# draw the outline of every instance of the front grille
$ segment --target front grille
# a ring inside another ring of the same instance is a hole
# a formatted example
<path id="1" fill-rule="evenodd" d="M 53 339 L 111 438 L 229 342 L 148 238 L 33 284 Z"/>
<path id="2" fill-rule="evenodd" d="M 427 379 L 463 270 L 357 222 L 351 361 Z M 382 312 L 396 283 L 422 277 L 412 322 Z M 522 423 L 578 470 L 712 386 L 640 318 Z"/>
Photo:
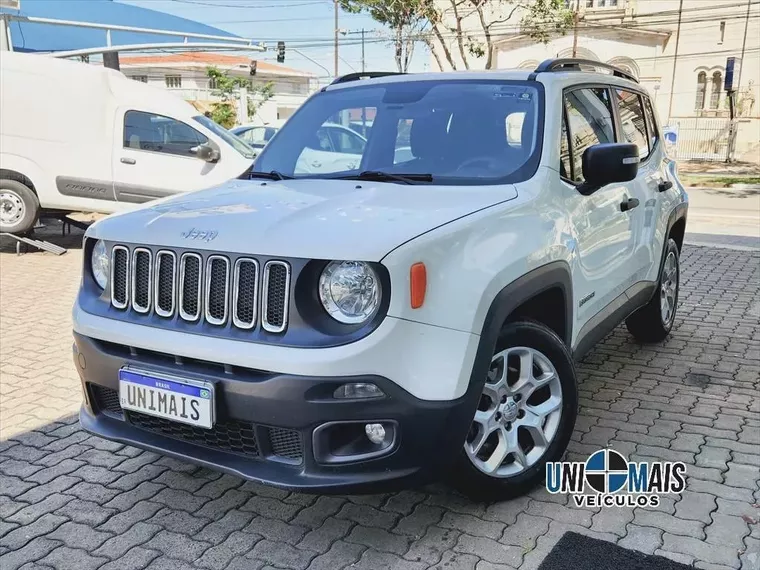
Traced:
<path id="1" fill-rule="evenodd" d="M 230 325 L 241 330 L 254 330 L 259 324 L 265 332 L 281 334 L 287 329 L 291 290 L 291 267 L 285 261 L 271 260 L 261 265 L 257 259 L 241 257 L 233 260 L 223 255 L 216 254 L 205 257 L 198 253 L 186 252 L 181 255 L 169 250 L 152 251 L 146 247 L 135 247 L 131 252 L 126 246 L 117 245 L 112 248 L 111 288 L 111 306 L 123 310 L 130 309 L 142 315 L 154 314 L 168 319 L 176 317 L 187 322 L 206 323 L 221 327 Z"/>
<path id="2" fill-rule="evenodd" d="M 176 257 L 174 253 L 169 251 L 159 251 L 156 256 L 155 279 L 155 310 L 158 315 L 164 317 L 170 317 L 174 314 L 175 294 L 175 283 Z"/>
<path id="3" fill-rule="evenodd" d="M 302 442 L 299 432 L 287 429 L 279 428 L 268 428 L 271 451 L 273 455 L 300 462 L 303 456 Z"/>
<path id="4" fill-rule="evenodd" d="M 152 255 L 149 250 L 143 248 L 139 248 L 134 251 L 132 259 L 132 285 L 131 290 L 132 304 L 132 308 L 139 313 L 145 313 L 149 312 L 151 303 L 151 286 L 152 268 L 151 259 Z"/>
<path id="5" fill-rule="evenodd" d="M 125 309 L 128 304 L 129 259 L 129 251 L 124 246 L 115 246 L 112 251 L 111 272 L 111 293 L 113 306 L 119 309 Z"/>
<path id="6" fill-rule="evenodd" d="M 123 411 L 120 405 L 119 395 L 117 391 L 95 384 L 89 384 L 91 398 L 95 401 L 95 406 L 98 411 L 112 415 L 122 416 Z"/>
<path id="7" fill-rule="evenodd" d="M 266 331 L 276 333 L 284 331 L 287 321 L 288 301 L 287 297 L 290 285 L 290 268 L 286 263 L 279 261 L 268 261 L 264 267 L 263 292 L 262 326 Z"/>
<path id="8" fill-rule="evenodd" d="M 180 316 L 185 320 L 192 321 L 196 321 L 200 318 L 202 275 L 201 266 L 202 262 L 201 258 L 198 254 L 190 253 L 186 253 L 181 257 L 180 276 Z"/>
<path id="9" fill-rule="evenodd" d="M 303 445 L 301 433 L 297 431 L 278 427 L 259 426 L 249 422 L 232 419 L 217 420 L 211 430 L 160 418 L 133 411 L 126 411 L 126 419 L 135 427 L 171 438 L 204 447 L 251 457 L 260 457 L 261 453 L 257 437 L 257 430 L 268 440 L 271 453 L 267 455 L 272 459 L 278 459 L 291 464 L 301 464 L 303 460 Z M 124 412 L 120 405 L 118 391 L 97 384 L 87 383 L 96 411 L 124 419 Z"/>
<path id="10" fill-rule="evenodd" d="M 180 423 L 128 410 L 127 415 L 129 421 L 137 427 L 175 439 L 209 448 L 255 457 L 259 457 L 259 450 L 252 424 L 235 420 L 219 421 L 215 423 L 212 429 L 207 429 Z"/>

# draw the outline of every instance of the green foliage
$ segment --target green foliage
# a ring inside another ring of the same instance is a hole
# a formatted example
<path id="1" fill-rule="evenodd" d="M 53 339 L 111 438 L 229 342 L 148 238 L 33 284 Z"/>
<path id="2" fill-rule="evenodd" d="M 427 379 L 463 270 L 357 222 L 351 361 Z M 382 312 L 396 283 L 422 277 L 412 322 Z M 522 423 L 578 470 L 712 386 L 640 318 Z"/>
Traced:
<path id="1" fill-rule="evenodd" d="M 528 11 L 522 20 L 522 25 L 528 32 L 531 37 L 543 43 L 547 43 L 553 36 L 564 34 L 573 24 L 574 18 L 574 11 L 568 8 L 563 0 L 534 0 L 528 7 Z"/>
<path id="2" fill-rule="evenodd" d="M 251 81 L 245 78 L 231 76 L 226 72 L 210 65 L 206 71 L 207 77 L 213 81 L 215 87 L 212 91 L 213 95 L 220 97 L 221 101 L 214 104 L 211 113 L 211 119 L 228 129 L 234 126 L 237 120 L 237 90 L 242 87 L 247 88 L 249 96 L 247 104 L 248 119 L 254 117 L 259 109 L 273 94 L 274 86 L 272 82 L 254 85 Z"/>

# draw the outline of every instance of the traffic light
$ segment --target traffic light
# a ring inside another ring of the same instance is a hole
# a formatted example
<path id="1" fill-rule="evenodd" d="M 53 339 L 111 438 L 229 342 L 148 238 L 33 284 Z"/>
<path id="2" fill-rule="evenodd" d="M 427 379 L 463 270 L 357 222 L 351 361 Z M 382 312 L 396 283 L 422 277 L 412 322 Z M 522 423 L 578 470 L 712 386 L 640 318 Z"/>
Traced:
<path id="1" fill-rule="evenodd" d="M 249 72 L 251 76 L 255 76 L 256 75 L 257 67 L 257 60 L 251 60 L 250 65 L 250 72 Z"/>
<path id="2" fill-rule="evenodd" d="M 277 44 L 277 56 L 276 61 L 279 63 L 284 63 L 285 59 L 285 42 L 283 41 L 278 41 Z"/>

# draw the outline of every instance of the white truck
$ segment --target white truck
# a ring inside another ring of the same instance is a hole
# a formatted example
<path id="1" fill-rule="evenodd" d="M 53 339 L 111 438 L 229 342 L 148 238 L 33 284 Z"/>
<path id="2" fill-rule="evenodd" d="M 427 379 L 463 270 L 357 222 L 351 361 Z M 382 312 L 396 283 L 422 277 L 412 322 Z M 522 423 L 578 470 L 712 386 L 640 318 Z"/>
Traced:
<path id="1" fill-rule="evenodd" d="M 41 213 L 97 212 L 111 213 L 175 193 L 208 188 L 237 177 L 251 168 L 255 151 L 227 131 L 166 90 L 132 80 L 117 71 L 97 66 L 40 55 L 4 52 L 0 60 L 0 232 L 19 234 L 29 231 Z"/>
<path id="2" fill-rule="evenodd" d="M 527 492 L 544 478 L 546 463 L 559 460 L 568 445 L 578 411 L 575 361 L 623 320 L 633 337 L 642 342 L 662 342 L 676 322 L 681 256 L 689 200 L 666 153 L 650 96 L 632 76 L 605 63 L 551 59 L 532 70 L 397 75 L 367 79 L 343 77 L 308 100 L 259 154 L 249 179 L 170 199 L 97 222 L 85 234 L 83 280 L 73 311 L 74 359 L 85 395 L 79 422 L 91 433 L 262 482 L 321 493 L 371 491 L 445 477 L 471 496 L 493 501 Z M 357 165 L 336 164 L 334 172 L 303 172 L 298 164 L 318 130 L 337 114 L 355 115 L 371 109 L 374 123 Z M 401 159 L 394 151 L 409 143 L 409 154 Z M 612 73 L 582 71 L 586 65 L 605 68 Z M 409 138 L 399 132 L 410 121 Z"/>

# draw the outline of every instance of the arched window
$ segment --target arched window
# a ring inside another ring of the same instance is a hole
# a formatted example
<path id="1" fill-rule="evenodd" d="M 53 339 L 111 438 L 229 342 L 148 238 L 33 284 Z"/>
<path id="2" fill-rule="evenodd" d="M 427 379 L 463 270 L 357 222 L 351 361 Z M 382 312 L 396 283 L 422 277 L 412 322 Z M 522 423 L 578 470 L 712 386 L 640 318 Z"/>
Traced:
<path id="1" fill-rule="evenodd" d="M 710 109 L 718 109 L 720 100 L 720 96 L 722 84 L 722 75 L 720 71 L 715 71 L 712 76 L 712 83 L 710 103 Z"/>
<path id="2" fill-rule="evenodd" d="M 707 78 L 706 73 L 703 71 L 698 74 L 697 81 L 697 88 L 695 104 L 695 110 L 700 110 L 704 109 L 706 94 Z"/>

